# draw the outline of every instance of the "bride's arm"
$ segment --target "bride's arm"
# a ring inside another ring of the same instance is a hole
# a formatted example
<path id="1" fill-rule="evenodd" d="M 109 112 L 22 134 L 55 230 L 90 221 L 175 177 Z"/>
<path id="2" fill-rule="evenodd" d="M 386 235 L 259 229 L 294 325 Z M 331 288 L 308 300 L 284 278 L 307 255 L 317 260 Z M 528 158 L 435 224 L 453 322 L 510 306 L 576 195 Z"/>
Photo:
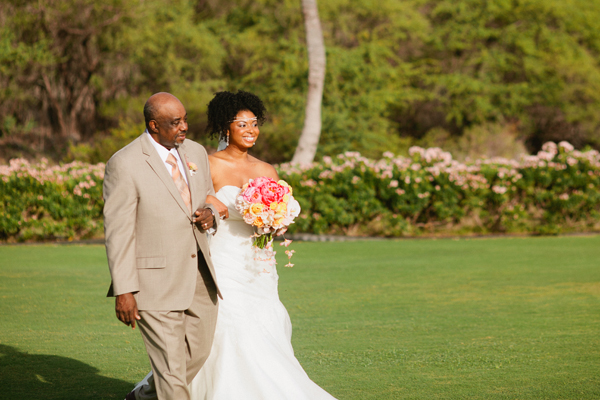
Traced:
<path id="1" fill-rule="evenodd" d="M 223 219 L 228 218 L 228 208 L 219 200 L 214 196 L 208 195 L 206 199 L 206 204 L 212 204 L 216 209 L 220 218 Z M 211 174 L 211 178 L 213 185 L 213 187 L 217 187 L 216 181 L 217 179 L 218 163 L 218 159 L 215 158 L 214 155 L 209 155 L 208 158 Z"/>
<path id="2" fill-rule="evenodd" d="M 224 219 L 228 218 L 229 215 L 227 206 L 215 197 L 211 195 L 207 195 L 206 202 L 208 204 L 210 204 L 214 206 L 217 210 L 220 218 Z"/>

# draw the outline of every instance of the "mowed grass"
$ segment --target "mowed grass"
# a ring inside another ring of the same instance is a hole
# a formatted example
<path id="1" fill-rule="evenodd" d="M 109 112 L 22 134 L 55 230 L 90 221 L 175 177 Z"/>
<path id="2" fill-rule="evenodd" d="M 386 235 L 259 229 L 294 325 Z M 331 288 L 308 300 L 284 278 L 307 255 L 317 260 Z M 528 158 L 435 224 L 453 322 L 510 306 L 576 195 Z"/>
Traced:
<path id="1" fill-rule="evenodd" d="M 296 355 L 311 378 L 339 399 L 600 399 L 600 236 L 575 237 L 360 241 L 329 243 L 293 243 L 295 268 L 283 268 L 285 255 L 280 250 L 280 296 L 289 311 L 294 326 L 293 343 Z M 112 299 L 105 298 L 109 277 L 103 246 L 0 246 L 0 399 L 120 399 L 148 371 L 149 365 L 138 331 L 133 332 L 115 319 Z"/>

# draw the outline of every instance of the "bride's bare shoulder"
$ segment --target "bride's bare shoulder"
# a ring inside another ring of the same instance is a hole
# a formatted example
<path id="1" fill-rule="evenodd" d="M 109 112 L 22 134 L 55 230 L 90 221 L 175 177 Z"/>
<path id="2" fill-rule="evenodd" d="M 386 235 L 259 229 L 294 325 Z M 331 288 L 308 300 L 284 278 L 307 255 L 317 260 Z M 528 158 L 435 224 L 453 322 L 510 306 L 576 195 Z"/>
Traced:
<path id="1" fill-rule="evenodd" d="M 217 162 L 222 161 L 224 160 L 224 156 L 223 151 L 218 151 L 220 152 L 216 152 L 208 156 L 208 158 L 210 162 Z"/>
<path id="2" fill-rule="evenodd" d="M 227 159 L 224 155 L 222 151 L 214 153 L 208 157 L 210 166 L 213 170 L 217 169 L 218 170 L 230 168 L 231 161 Z"/>
<path id="3" fill-rule="evenodd" d="M 253 157 L 253 161 L 255 164 L 255 170 L 258 174 L 260 176 L 265 176 L 274 179 L 279 180 L 278 175 L 276 169 L 270 164 Z"/>

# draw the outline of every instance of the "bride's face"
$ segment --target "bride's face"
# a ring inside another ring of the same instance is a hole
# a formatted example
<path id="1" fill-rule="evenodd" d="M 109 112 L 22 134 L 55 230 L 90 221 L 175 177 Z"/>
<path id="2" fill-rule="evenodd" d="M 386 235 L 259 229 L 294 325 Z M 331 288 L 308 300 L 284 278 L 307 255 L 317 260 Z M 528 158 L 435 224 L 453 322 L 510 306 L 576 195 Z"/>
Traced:
<path id="1" fill-rule="evenodd" d="M 241 148 L 249 148 L 253 146 L 259 134 L 258 122 L 254 113 L 248 110 L 244 110 L 239 112 L 230 124 L 229 131 L 229 141 L 230 145 L 236 145 Z"/>

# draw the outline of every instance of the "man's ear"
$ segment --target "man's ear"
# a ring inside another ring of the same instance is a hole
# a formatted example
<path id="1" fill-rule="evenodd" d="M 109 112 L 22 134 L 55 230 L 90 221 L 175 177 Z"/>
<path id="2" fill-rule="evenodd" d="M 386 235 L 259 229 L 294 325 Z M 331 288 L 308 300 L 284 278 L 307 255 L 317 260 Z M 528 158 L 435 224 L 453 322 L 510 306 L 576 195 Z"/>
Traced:
<path id="1" fill-rule="evenodd" d="M 157 122 L 154 120 L 152 120 L 148 123 L 150 130 L 149 134 L 150 133 L 158 133 L 158 129 Z"/>

